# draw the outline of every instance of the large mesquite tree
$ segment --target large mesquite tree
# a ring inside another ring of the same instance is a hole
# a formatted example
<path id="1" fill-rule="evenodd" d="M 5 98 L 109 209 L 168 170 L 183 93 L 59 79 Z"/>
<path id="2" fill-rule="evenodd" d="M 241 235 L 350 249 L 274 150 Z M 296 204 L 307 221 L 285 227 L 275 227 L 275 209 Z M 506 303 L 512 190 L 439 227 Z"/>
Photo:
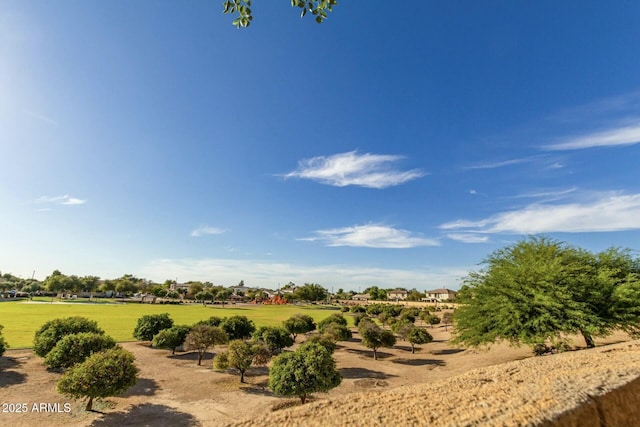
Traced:
<path id="1" fill-rule="evenodd" d="M 564 334 L 582 334 L 588 347 L 595 346 L 593 337 L 604 336 L 616 329 L 635 331 L 640 324 L 640 262 L 632 257 L 630 251 L 613 248 L 603 252 L 595 254 L 546 237 L 530 237 L 492 253 L 484 262 L 486 267 L 478 272 L 472 272 L 458 295 L 462 305 L 455 311 L 454 318 L 456 324 L 455 341 L 465 345 L 478 346 L 504 340 L 516 344 L 538 345 L 561 342 Z"/>

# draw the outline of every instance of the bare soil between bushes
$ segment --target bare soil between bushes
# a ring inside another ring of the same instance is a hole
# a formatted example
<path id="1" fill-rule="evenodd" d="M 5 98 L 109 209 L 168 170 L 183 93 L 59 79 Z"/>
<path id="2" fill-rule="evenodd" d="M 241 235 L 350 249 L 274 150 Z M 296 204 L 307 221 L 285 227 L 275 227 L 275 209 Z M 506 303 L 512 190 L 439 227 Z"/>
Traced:
<path id="1" fill-rule="evenodd" d="M 297 399 L 277 397 L 267 388 L 268 367 L 250 368 L 244 385 L 233 372 L 221 373 L 213 370 L 211 360 L 216 352 L 222 351 L 225 347 L 216 347 L 206 354 L 201 366 L 197 366 L 197 353 L 177 353 L 173 356 L 169 351 L 149 348 L 148 343 L 122 343 L 123 347 L 133 352 L 139 371 L 139 382 L 122 396 L 107 398 L 94 404 L 95 413 L 84 411 L 84 402 L 71 400 L 57 393 L 55 384 L 60 374 L 47 371 L 41 359 L 28 350 L 8 350 L 0 360 L 0 425 L 29 426 L 224 426 L 250 419 L 247 426 L 283 416 L 290 410 L 280 408 L 299 405 Z M 330 412 L 326 412 L 333 402 L 351 394 L 355 400 L 364 392 L 382 396 L 388 391 L 402 392 L 405 399 L 409 399 L 412 394 L 410 385 L 423 387 L 437 381 L 458 376 L 472 370 L 532 357 L 530 348 L 512 348 L 505 344 L 494 345 L 488 350 L 461 349 L 449 345 L 450 333 L 442 326 L 427 329 L 434 335 L 434 342 L 418 346 L 414 355 L 408 343 L 401 341 L 393 348 L 378 351 L 378 360 L 373 360 L 372 352 L 362 346 L 357 332 L 351 341 L 340 344 L 334 355 L 343 380 L 340 386 L 326 394 L 314 394 L 310 405 L 293 409 L 299 417 L 313 417 L 324 402 L 325 412 L 321 423 L 325 425 L 342 425 L 340 418 L 332 418 Z M 630 340 L 626 334 L 618 333 L 596 342 L 601 345 Z M 465 396 L 449 396 L 462 403 Z M 416 399 L 424 400 L 429 397 L 416 395 Z M 304 341 L 304 337 L 297 337 L 298 344 Z M 304 414 L 307 406 L 311 412 Z"/>

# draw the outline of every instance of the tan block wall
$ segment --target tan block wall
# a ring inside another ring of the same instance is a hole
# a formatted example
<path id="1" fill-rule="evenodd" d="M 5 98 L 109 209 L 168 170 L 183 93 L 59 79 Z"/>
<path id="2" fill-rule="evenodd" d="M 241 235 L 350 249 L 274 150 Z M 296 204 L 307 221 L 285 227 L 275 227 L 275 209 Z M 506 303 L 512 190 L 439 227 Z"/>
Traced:
<path id="1" fill-rule="evenodd" d="M 589 401 L 574 409 L 569 410 L 559 416 L 554 420 L 541 424 L 546 427 L 627 427 L 640 426 L 640 377 L 636 379 L 606 394 L 599 396 L 591 397 Z"/>

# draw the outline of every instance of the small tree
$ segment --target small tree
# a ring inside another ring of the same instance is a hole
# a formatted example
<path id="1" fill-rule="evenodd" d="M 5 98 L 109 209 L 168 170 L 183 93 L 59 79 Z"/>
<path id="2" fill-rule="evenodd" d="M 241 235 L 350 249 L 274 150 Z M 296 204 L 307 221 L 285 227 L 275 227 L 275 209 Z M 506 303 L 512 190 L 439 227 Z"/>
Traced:
<path id="1" fill-rule="evenodd" d="M 358 313 L 353 316 L 354 324 L 357 328 L 361 321 L 362 321 L 370 318 L 364 313 Z"/>
<path id="2" fill-rule="evenodd" d="M 224 319 L 217 316 L 212 316 L 207 320 L 202 320 L 197 322 L 196 324 L 203 324 L 211 326 L 220 326 L 222 322 Z"/>
<path id="3" fill-rule="evenodd" d="M 254 323 L 245 316 L 233 316 L 223 319 L 220 326 L 225 332 L 228 336 L 230 340 L 241 339 L 245 339 L 249 338 L 256 329 Z"/>
<path id="4" fill-rule="evenodd" d="M 51 320 L 47 322 L 35 333 L 33 352 L 41 357 L 45 357 L 64 336 L 84 332 L 92 332 L 100 334 L 104 334 L 103 330 L 99 328 L 97 322 L 81 317 L 77 317 L 60 318 Z"/>
<path id="5" fill-rule="evenodd" d="M 219 327 L 203 325 L 195 325 L 186 337 L 185 342 L 185 346 L 187 350 L 198 350 L 198 365 L 201 365 L 202 358 L 209 347 L 211 347 L 228 342 L 227 334 Z"/>
<path id="6" fill-rule="evenodd" d="M 433 328 L 433 325 L 436 325 L 441 323 L 441 319 L 440 317 L 436 315 L 432 315 L 429 319 L 429 323 Z"/>
<path id="7" fill-rule="evenodd" d="M 157 333 L 153 338 L 152 345 L 157 348 L 168 349 L 172 350 L 172 354 L 175 354 L 176 348 L 182 346 L 185 342 L 187 336 L 191 330 L 191 327 L 186 325 L 175 325 L 168 329 L 164 329 Z"/>
<path id="8" fill-rule="evenodd" d="M 168 313 L 163 313 L 159 314 L 145 315 L 139 318 L 133 334 L 136 339 L 143 341 L 151 341 L 156 334 L 162 330 L 170 328 L 173 326 L 173 322 Z"/>
<path id="9" fill-rule="evenodd" d="M 58 391 L 63 394 L 75 399 L 88 398 L 86 409 L 88 411 L 92 410 L 93 399 L 118 395 L 137 383 L 137 375 L 138 371 L 134 363 L 134 358 L 133 354 L 117 346 L 105 351 L 93 354 L 83 362 L 74 366 L 63 374 L 57 384 Z"/>
<path id="10" fill-rule="evenodd" d="M 325 327 L 321 335 L 328 338 L 335 342 L 338 341 L 346 341 L 352 338 L 352 333 L 350 329 L 346 326 L 338 323 L 332 323 Z"/>
<path id="11" fill-rule="evenodd" d="M 433 337 L 425 329 L 414 327 L 407 333 L 406 338 L 409 342 L 411 344 L 412 354 L 415 353 L 415 344 L 423 344 L 428 343 L 433 341 Z"/>
<path id="12" fill-rule="evenodd" d="M 318 331 L 323 332 L 326 327 L 330 324 L 335 323 L 341 324 L 345 326 L 347 326 L 347 321 L 345 317 L 340 313 L 334 313 L 328 317 L 318 322 Z"/>
<path id="13" fill-rule="evenodd" d="M 166 298 L 174 300 L 175 299 L 179 299 L 180 297 L 180 293 L 174 290 L 170 290 L 166 292 Z"/>
<path id="14" fill-rule="evenodd" d="M 371 304 L 367 306 L 365 310 L 367 314 L 374 316 L 380 315 L 383 311 L 385 307 L 381 304 Z"/>
<path id="15" fill-rule="evenodd" d="M 226 301 L 232 293 L 232 291 L 228 289 L 222 289 L 215 294 L 215 299 L 221 302 L 224 309 L 225 300 Z"/>
<path id="16" fill-rule="evenodd" d="M 298 396 L 304 405 L 309 394 L 316 392 L 326 392 L 340 384 L 342 379 L 336 368 L 334 359 L 329 351 L 321 345 L 316 343 L 304 343 L 294 352 L 281 354 L 273 360 L 269 374 L 269 387 L 276 395 L 293 396 Z"/>
<path id="17" fill-rule="evenodd" d="M 378 316 L 378 320 L 382 323 L 383 327 L 387 324 L 390 318 L 390 316 L 385 312 L 381 312 Z"/>
<path id="18" fill-rule="evenodd" d="M 240 373 L 240 382 L 244 383 L 244 377 L 247 370 L 253 365 L 265 365 L 269 361 L 271 353 L 267 347 L 259 343 L 251 343 L 241 340 L 235 340 L 230 342 L 227 352 L 220 353 L 214 358 L 213 365 L 216 370 L 225 370 L 229 368 L 237 369 Z"/>
<path id="19" fill-rule="evenodd" d="M 377 360 L 377 349 L 381 347 L 392 347 L 396 344 L 396 339 L 394 335 L 391 331 L 384 330 L 380 328 L 372 322 L 362 322 L 359 331 L 362 337 L 362 343 L 364 346 L 373 350 L 374 360 Z"/>
<path id="20" fill-rule="evenodd" d="M 441 320 L 439 316 L 435 314 L 424 312 L 422 312 L 421 315 L 422 320 L 427 323 L 433 328 L 433 325 L 440 324 Z"/>
<path id="21" fill-rule="evenodd" d="M 2 335 L 3 326 L 1 324 L 0 326 L 0 356 L 2 356 L 8 346 L 3 336 Z"/>
<path id="22" fill-rule="evenodd" d="M 252 337 L 254 341 L 264 343 L 272 353 L 281 351 L 283 348 L 292 346 L 294 344 L 294 340 L 286 329 L 282 327 L 261 326 L 253 333 Z"/>
<path id="23" fill-rule="evenodd" d="M 320 285 L 311 283 L 306 283 L 306 284 L 297 288 L 294 293 L 295 298 L 299 300 L 308 301 L 322 301 L 326 300 L 328 295 L 328 291 Z"/>
<path id="24" fill-rule="evenodd" d="M 296 314 L 291 317 L 283 322 L 283 325 L 292 336 L 294 342 L 298 334 L 303 334 L 312 331 L 316 329 L 316 324 L 312 317 L 307 315 L 301 314 Z"/>
<path id="25" fill-rule="evenodd" d="M 44 361 L 47 366 L 51 368 L 65 369 L 82 362 L 91 355 L 98 352 L 112 348 L 116 345 L 115 340 L 107 335 L 90 332 L 74 334 L 64 336 L 46 356 Z"/>
<path id="26" fill-rule="evenodd" d="M 212 293 L 208 291 L 204 290 L 195 294 L 195 298 L 197 301 L 201 301 L 203 304 L 203 306 L 206 306 L 206 302 L 209 301 L 213 301 L 214 297 Z"/>
<path id="27" fill-rule="evenodd" d="M 413 307 L 409 307 L 411 308 L 404 308 L 400 314 L 400 319 L 402 320 L 406 320 L 412 323 L 414 323 L 417 317 L 420 315 L 421 311 L 420 309 Z"/>
<path id="28" fill-rule="evenodd" d="M 413 323 L 407 320 L 398 320 L 392 324 L 392 331 L 400 336 L 404 340 L 406 340 L 408 335 L 410 331 L 414 329 L 415 327 Z"/>
<path id="29" fill-rule="evenodd" d="M 400 315 L 403 309 L 403 307 L 398 305 L 385 305 L 383 309 L 383 311 L 387 313 L 390 317 L 395 317 Z"/>
<path id="30" fill-rule="evenodd" d="M 322 334 L 315 334 L 309 337 L 304 343 L 316 343 L 321 345 L 331 353 L 333 354 L 336 348 L 336 342 L 329 334 L 326 333 Z"/>
<path id="31" fill-rule="evenodd" d="M 447 327 L 453 323 L 453 312 L 448 311 L 448 312 L 443 313 L 442 320 L 445 326 L 445 331 L 447 331 Z"/>

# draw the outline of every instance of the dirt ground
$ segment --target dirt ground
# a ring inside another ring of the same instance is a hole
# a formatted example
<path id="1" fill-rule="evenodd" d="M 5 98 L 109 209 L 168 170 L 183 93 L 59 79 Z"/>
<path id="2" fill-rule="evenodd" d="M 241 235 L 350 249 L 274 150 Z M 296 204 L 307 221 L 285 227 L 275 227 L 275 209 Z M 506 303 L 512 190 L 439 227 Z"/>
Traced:
<path id="1" fill-rule="evenodd" d="M 297 404 L 297 399 L 276 397 L 267 388 L 268 368 L 251 368 L 247 375 L 245 384 L 239 383 L 239 376 L 229 373 L 220 373 L 212 370 L 211 358 L 224 347 L 216 347 L 205 356 L 202 366 L 197 366 L 197 353 L 178 353 L 173 357 L 169 351 L 149 348 L 145 343 L 126 343 L 122 346 L 133 352 L 140 372 L 138 383 L 121 397 L 112 397 L 94 404 L 95 412 L 85 412 L 83 402 L 70 400 L 56 392 L 56 384 L 59 374 L 46 371 L 41 359 L 28 350 L 8 350 L 0 361 L 0 425 L 30 426 L 224 426 L 251 417 L 260 417 L 278 408 Z M 316 394 L 312 399 L 318 401 L 351 393 L 389 390 L 408 385 L 424 384 L 461 374 L 473 369 L 531 357 L 532 352 L 527 347 L 513 348 L 503 344 L 495 345 L 489 351 L 465 350 L 453 347 L 448 343 L 450 332 L 440 326 L 428 329 L 434 337 L 434 342 L 420 346 L 413 355 L 409 343 L 401 341 L 394 348 L 379 350 L 379 360 L 373 360 L 372 352 L 362 346 L 357 332 L 351 342 L 341 343 L 334 355 L 343 380 L 341 385 L 327 394 Z M 599 341 L 598 345 L 629 340 L 628 335 L 620 333 Z M 298 337 L 297 342 L 303 342 L 305 337 Z"/>

